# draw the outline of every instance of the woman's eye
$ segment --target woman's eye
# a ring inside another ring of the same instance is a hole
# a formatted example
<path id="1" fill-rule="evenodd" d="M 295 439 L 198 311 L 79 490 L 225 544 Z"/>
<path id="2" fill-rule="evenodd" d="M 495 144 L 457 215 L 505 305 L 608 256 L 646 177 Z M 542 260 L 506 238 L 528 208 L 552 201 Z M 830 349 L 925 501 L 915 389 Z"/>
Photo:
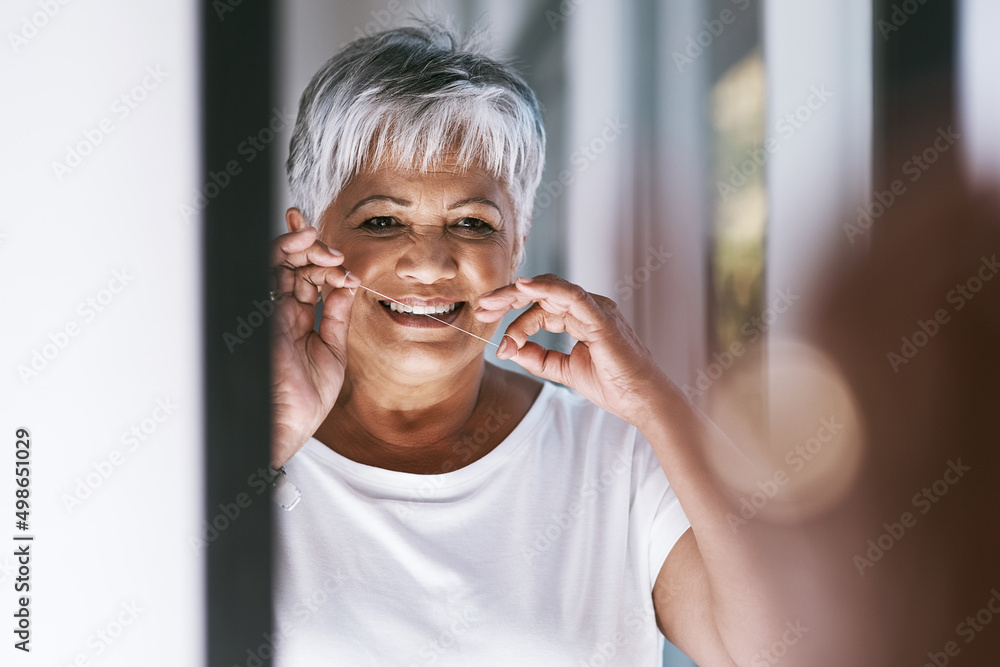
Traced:
<path id="1" fill-rule="evenodd" d="M 385 230 L 393 227 L 396 222 L 395 218 L 387 216 L 378 216 L 366 220 L 359 226 L 364 229 L 373 230 Z"/>
<path id="2" fill-rule="evenodd" d="M 480 219 L 468 217 L 459 221 L 456 226 L 463 229 L 466 229 L 482 233 L 486 233 L 494 231 L 493 227 L 488 223 Z"/>

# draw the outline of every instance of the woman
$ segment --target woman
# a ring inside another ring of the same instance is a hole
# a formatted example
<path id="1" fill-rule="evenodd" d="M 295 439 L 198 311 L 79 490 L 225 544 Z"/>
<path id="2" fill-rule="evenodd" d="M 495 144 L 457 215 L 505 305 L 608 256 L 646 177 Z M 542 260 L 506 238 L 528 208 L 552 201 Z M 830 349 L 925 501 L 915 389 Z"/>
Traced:
<path id="1" fill-rule="evenodd" d="M 659 665 L 660 630 L 703 665 L 747 663 L 756 644 L 745 614 L 756 602 L 742 553 L 724 519 L 726 509 L 707 474 L 698 443 L 704 428 L 611 302 L 551 275 L 516 278 L 544 156 L 544 134 L 534 93 L 508 67 L 457 46 L 453 35 L 433 26 L 392 31 L 354 42 L 317 72 L 303 95 L 287 167 L 295 205 L 285 216 L 289 231 L 274 242 L 277 309 L 274 345 L 274 464 L 301 490 L 301 503 L 277 517 L 276 653 L 282 665 Z M 482 353 L 506 311 L 528 307 L 505 331 L 496 354 L 576 392 L 487 364 Z M 540 329 L 567 332 L 580 341 L 567 356 L 526 340 Z M 314 332 L 315 306 L 323 300 L 322 319 Z"/>

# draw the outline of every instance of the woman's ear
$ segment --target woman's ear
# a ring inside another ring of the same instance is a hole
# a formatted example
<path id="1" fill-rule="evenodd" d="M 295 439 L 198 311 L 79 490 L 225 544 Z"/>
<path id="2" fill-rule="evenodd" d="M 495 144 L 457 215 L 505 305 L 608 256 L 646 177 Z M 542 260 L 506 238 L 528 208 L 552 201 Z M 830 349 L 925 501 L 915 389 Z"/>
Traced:
<path id="1" fill-rule="evenodd" d="M 287 210 L 285 217 L 287 226 L 289 232 L 295 232 L 305 228 L 307 224 L 299 209 L 292 207 Z"/>

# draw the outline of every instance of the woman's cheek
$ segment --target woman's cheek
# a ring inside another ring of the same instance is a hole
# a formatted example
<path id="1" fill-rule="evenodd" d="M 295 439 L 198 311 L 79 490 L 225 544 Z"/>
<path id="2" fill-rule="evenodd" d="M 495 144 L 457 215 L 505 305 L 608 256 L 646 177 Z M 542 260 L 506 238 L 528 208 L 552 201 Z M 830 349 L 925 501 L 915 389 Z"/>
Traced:
<path id="1" fill-rule="evenodd" d="M 505 239 L 498 239 L 493 243 L 485 243 L 483 248 L 478 248 L 475 257 L 471 260 L 473 265 L 477 268 L 478 277 L 486 284 L 491 285 L 490 289 L 512 282 L 516 269 L 516 264 L 514 260 L 514 247 Z"/>
<path id="2" fill-rule="evenodd" d="M 341 251 L 345 254 L 344 266 L 359 278 L 363 285 L 370 285 L 393 269 L 395 253 L 394 248 L 384 241 L 376 246 L 372 242 L 354 241 L 349 241 Z"/>

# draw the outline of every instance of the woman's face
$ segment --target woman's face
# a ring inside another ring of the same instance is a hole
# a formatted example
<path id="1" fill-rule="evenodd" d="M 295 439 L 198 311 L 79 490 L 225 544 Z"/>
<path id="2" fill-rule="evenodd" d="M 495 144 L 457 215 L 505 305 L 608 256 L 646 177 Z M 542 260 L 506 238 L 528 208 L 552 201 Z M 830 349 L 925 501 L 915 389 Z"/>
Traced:
<path id="1" fill-rule="evenodd" d="M 362 285 L 415 308 L 415 313 L 397 312 L 398 306 L 367 290 L 358 288 L 352 312 L 348 346 L 351 362 L 380 365 L 416 379 L 440 375 L 463 366 L 481 354 L 485 343 L 419 313 L 424 312 L 489 340 L 499 324 L 478 322 L 473 315 L 479 295 L 513 282 L 521 239 L 517 239 L 512 203 L 505 187 L 486 172 L 475 168 L 460 172 L 447 163 L 423 173 L 411 170 L 385 169 L 361 174 L 351 181 L 322 215 L 322 241 L 345 254 L 344 266 L 361 280 Z"/>

